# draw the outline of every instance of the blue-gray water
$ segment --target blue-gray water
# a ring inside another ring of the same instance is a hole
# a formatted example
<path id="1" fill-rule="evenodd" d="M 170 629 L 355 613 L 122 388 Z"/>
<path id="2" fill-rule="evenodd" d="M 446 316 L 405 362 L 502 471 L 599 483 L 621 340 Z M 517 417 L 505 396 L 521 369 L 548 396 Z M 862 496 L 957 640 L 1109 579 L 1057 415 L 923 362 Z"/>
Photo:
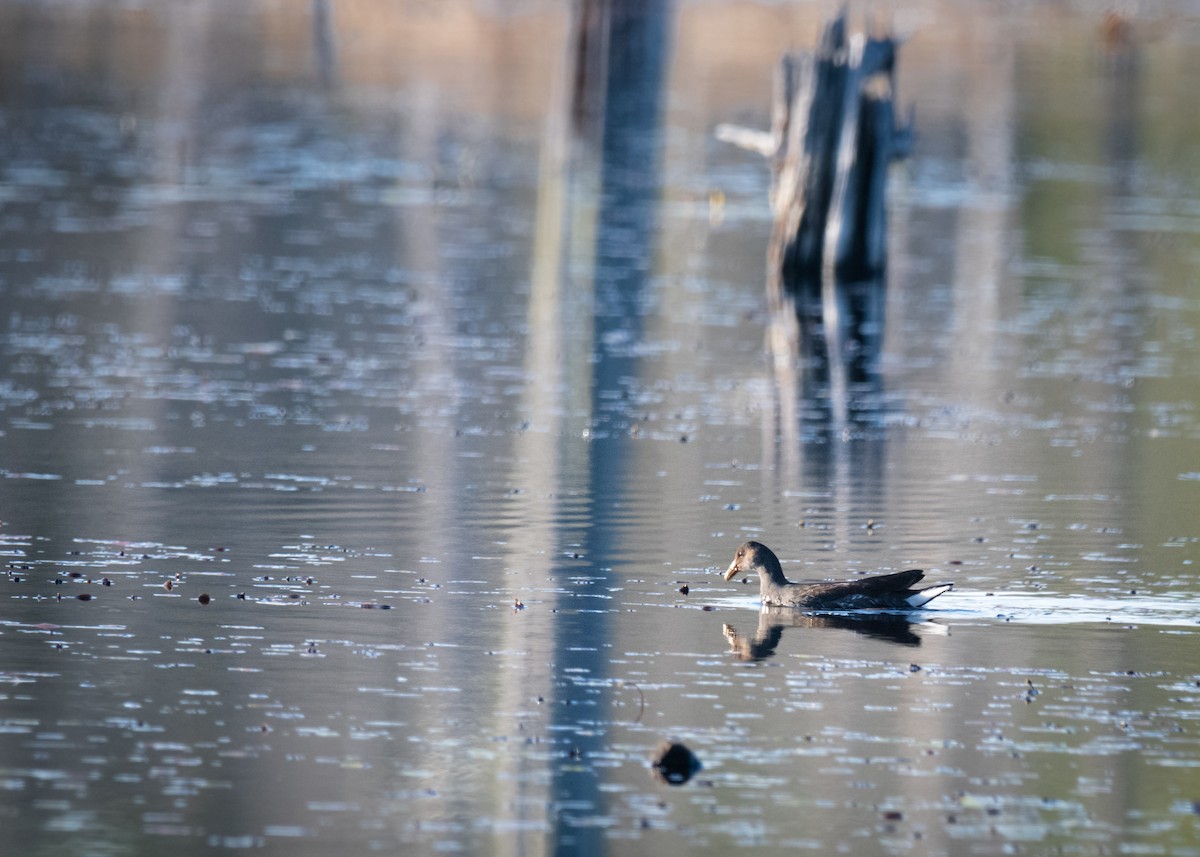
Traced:
<path id="1" fill-rule="evenodd" d="M 879 371 L 835 395 L 766 350 L 767 163 L 714 138 L 720 122 L 767 127 L 771 72 L 782 49 L 812 45 L 824 11 L 815 4 L 661 2 L 615 24 L 612 54 L 580 64 L 571 15 L 558 4 L 202 3 L 171 8 L 139 3 L 0 3 L 0 773 L 0 832 L 18 854 L 727 853 L 732 848 L 865 854 L 1200 853 L 1200 417 L 1200 122 L 1193 108 L 1200 20 L 1189 6 L 1145 8 L 1123 28 L 1086 8 L 925 3 L 901 10 L 900 103 L 917 105 L 917 148 L 891 176 L 891 254 Z M 920 567 L 956 588 L 912 621 L 759 613 L 752 588 L 719 575 L 746 537 L 772 545 L 797 580 Z M 686 742 L 704 767 L 683 787 L 654 780 L 648 762 L 662 739 Z"/>

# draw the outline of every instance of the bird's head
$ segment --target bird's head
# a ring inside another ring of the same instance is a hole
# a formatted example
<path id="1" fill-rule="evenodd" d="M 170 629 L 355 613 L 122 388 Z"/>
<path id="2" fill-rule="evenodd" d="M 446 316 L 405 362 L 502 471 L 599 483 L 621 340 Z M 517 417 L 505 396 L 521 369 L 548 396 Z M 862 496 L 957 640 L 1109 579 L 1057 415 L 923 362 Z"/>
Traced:
<path id="1" fill-rule="evenodd" d="M 755 573 L 757 569 L 765 564 L 766 556 L 772 554 L 767 547 L 755 541 L 748 541 L 739 546 L 731 563 L 724 575 L 725 581 L 730 581 L 740 574 L 748 574 Z"/>

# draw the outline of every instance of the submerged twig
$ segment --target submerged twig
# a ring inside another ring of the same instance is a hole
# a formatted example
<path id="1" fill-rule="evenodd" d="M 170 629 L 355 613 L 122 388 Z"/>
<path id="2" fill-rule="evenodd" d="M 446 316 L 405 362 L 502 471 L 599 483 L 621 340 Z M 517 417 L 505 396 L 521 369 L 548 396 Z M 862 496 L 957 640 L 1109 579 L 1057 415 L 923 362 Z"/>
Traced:
<path id="1" fill-rule="evenodd" d="M 646 703 L 644 694 L 640 687 L 634 682 L 626 680 L 618 680 L 618 686 L 629 686 L 636 690 L 639 696 L 639 710 L 637 716 L 630 722 L 634 724 L 640 723 L 645 711 Z"/>

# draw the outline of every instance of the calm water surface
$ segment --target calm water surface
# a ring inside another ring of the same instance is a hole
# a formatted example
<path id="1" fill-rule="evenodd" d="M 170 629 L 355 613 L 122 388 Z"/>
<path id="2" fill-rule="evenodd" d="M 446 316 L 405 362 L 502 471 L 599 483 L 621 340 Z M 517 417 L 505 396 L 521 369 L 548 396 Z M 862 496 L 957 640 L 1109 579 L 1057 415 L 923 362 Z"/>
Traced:
<path id="1" fill-rule="evenodd" d="M 812 44 L 824 10 L 810 4 L 662 3 L 615 22 L 609 57 L 587 52 L 561 5 L 330 3 L 192 3 L 171 13 L 143 3 L 0 3 L 0 697 L 0 831 L 18 854 L 706 853 L 807 851 L 864 854 L 1200 854 L 1200 292 L 1200 130 L 1194 104 L 1200 22 L 1191 6 L 1159 6 L 1115 30 L 1099 14 L 1034 3 L 1013 10 L 928 2 L 902 13 L 901 102 L 917 104 L 917 150 L 892 173 L 891 265 L 882 353 L 840 395 L 766 352 L 767 165 L 713 138 L 721 121 L 766 127 L 772 66 L 783 49 Z M 754 588 L 718 575 L 746 537 L 772 545 L 796 580 L 919 567 L 956 588 L 923 615 L 862 619 L 759 612 Z M 703 767 L 682 787 L 656 781 L 648 762 L 663 739 L 686 742 Z"/>

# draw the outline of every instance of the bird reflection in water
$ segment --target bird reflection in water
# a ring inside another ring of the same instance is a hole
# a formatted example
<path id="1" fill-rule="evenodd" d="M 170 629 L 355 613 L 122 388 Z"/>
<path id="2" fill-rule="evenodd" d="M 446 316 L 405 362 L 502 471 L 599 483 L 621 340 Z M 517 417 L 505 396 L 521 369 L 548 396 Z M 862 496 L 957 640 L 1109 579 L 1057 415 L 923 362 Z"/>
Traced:
<path id="1" fill-rule="evenodd" d="M 760 661 L 773 656 L 782 639 L 784 630 L 789 627 L 815 629 L 830 628 L 849 630 L 867 637 L 906 646 L 920 646 L 922 638 L 915 628 L 943 634 L 948 632 L 945 626 L 925 621 L 914 622 L 907 614 L 898 613 L 812 614 L 785 607 L 764 607 L 759 614 L 758 626 L 752 639 L 743 635 L 730 624 L 723 624 L 722 632 L 730 647 L 730 651 L 743 661 Z"/>

